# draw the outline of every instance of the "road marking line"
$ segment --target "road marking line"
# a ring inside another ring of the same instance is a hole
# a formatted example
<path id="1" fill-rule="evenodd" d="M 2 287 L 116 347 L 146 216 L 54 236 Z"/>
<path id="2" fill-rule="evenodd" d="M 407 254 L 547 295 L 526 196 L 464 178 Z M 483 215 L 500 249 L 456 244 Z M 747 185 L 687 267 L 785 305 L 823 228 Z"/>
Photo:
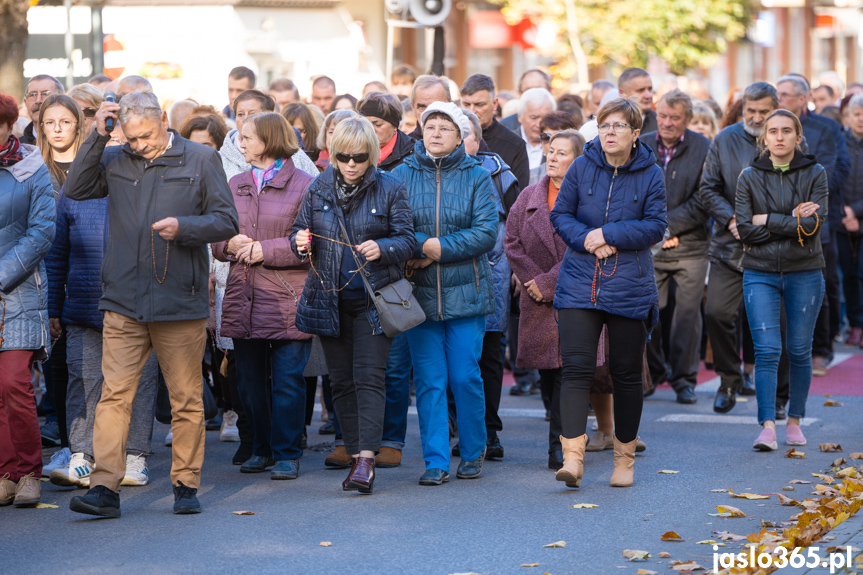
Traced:
<path id="1" fill-rule="evenodd" d="M 657 422 L 680 423 L 702 423 L 725 424 L 735 424 L 758 425 L 757 418 L 753 416 L 720 415 L 708 414 L 671 414 L 662 417 L 656 420 Z M 801 427 L 812 425 L 820 420 L 817 418 L 805 418 L 800 423 Z M 785 425 L 786 421 L 776 421 L 777 426 Z"/>
<path id="2" fill-rule="evenodd" d="M 718 376 L 709 380 L 702 384 L 696 386 L 695 391 L 700 393 L 715 394 L 718 390 L 722 379 Z M 828 365 L 828 370 L 833 368 L 844 362 L 855 355 L 851 353 L 839 352 L 841 353 L 835 353 L 833 361 Z"/>

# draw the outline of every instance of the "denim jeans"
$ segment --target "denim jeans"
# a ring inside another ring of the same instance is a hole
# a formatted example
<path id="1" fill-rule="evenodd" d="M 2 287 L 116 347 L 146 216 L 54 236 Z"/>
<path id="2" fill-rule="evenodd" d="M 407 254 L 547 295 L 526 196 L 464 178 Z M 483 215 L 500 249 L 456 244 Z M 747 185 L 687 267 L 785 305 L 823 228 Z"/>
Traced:
<path id="1" fill-rule="evenodd" d="M 815 324 L 819 314 L 825 290 L 824 274 L 819 270 L 789 273 L 774 273 L 745 270 L 743 281 L 744 301 L 755 348 L 755 380 L 759 424 L 769 421 L 775 421 L 775 411 L 777 384 L 777 373 L 782 347 L 780 328 L 780 309 L 784 302 L 787 317 L 786 344 L 790 367 L 789 379 L 790 395 L 787 414 L 789 418 L 802 419 L 805 415 L 805 407 L 812 376 L 812 341 Z"/>
<path id="2" fill-rule="evenodd" d="M 486 447 L 485 406 L 483 384 L 479 364 L 485 332 L 485 315 L 443 321 L 426 321 L 407 332 L 413 365 L 419 423 L 426 469 L 438 468 L 448 472 L 450 465 L 448 411 L 446 389 L 450 386 L 456 402 L 460 452 L 464 461 L 476 460 Z"/>
<path id="3" fill-rule="evenodd" d="M 253 451 L 254 455 L 266 457 L 271 455 L 277 461 L 300 459 L 302 453 L 301 445 L 304 427 L 306 386 L 303 372 L 311 351 L 312 340 L 295 341 L 291 340 L 240 339 L 233 339 L 238 387 L 243 407 L 254 432 Z M 271 365 L 272 381 L 272 393 L 269 392 L 267 362 Z"/>
<path id="4" fill-rule="evenodd" d="M 388 358 L 385 378 L 386 388 L 386 404 L 381 445 L 399 450 L 404 449 L 407 424 L 407 415 L 410 402 L 410 379 L 412 367 L 407 334 L 401 334 L 393 338 Z"/>

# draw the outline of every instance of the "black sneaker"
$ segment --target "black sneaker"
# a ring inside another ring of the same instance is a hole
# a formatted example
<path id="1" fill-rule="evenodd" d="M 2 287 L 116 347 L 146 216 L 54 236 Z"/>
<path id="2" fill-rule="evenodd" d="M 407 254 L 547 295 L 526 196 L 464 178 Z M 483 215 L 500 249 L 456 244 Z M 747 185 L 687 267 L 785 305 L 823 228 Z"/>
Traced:
<path id="1" fill-rule="evenodd" d="M 495 433 L 490 435 L 487 442 L 486 459 L 497 460 L 504 458 L 504 449 Z"/>
<path id="2" fill-rule="evenodd" d="M 90 489 L 85 495 L 73 497 L 70 502 L 70 509 L 75 512 L 92 515 L 106 517 L 121 517 L 119 494 L 104 486 L 99 485 Z"/>
<path id="3" fill-rule="evenodd" d="M 518 382 L 510 388 L 509 394 L 512 396 L 524 396 L 532 394 L 532 384 L 529 382 Z"/>
<path id="4" fill-rule="evenodd" d="M 178 480 L 178 485 L 173 486 L 175 501 L 173 508 L 173 514 L 194 514 L 201 513 L 201 506 L 196 497 L 197 489 L 188 487 Z"/>
<path id="5" fill-rule="evenodd" d="M 41 439 L 43 447 L 56 447 L 60 446 L 60 433 L 58 421 L 51 421 L 45 423 L 40 429 Z"/>

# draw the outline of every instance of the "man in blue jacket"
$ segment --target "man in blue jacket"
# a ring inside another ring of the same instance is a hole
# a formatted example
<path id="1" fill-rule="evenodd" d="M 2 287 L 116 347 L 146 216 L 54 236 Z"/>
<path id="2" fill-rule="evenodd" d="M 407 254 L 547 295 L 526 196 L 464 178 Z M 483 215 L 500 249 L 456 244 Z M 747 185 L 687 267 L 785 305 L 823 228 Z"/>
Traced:
<path id="1" fill-rule="evenodd" d="M 96 115 L 96 129 L 83 144 L 67 175 L 64 192 L 71 201 L 109 197 L 109 238 L 101 270 L 103 291 L 98 309 L 105 312 L 103 324 L 103 388 L 95 416 L 93 446 L 95 465 L 87 495 L 72 498 L 69 508 L 80 513 L 112 517 L 120 516 L 118 488 L 125 474 L 126 446 L 132 405 L 140 376 L 151 350 L 155 352 L 166 380 L 172 405 L 174 514 L 200 513 L 196 495 L 204 453 L 204 429 L 201 368 L 209 313 L 207 244 L 228 239 L 239 233 L 237 214 L 223 168 L 215 150 L 183 139 L 177 132 L 168 129 L 168 120 L 153 92 L 133 92 L 123 97 L 121 105 L 104 101 Z M 107 121 L 119 121 L 128 143 L 122 147 L 104 148 L 110 139 Z"/>

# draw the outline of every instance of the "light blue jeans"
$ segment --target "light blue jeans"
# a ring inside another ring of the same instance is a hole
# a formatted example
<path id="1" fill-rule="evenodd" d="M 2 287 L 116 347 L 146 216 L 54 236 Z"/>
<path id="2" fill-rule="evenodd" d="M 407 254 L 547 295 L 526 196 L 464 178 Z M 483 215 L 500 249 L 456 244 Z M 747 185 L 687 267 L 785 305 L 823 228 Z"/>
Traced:
<path id="1" fill-rule="evenodd" d="M 444 321 L 426 321 L 407 332 L 414 373 L 418 416 L 426 470 L 436 468 L 449 472 L 450 463 L 447 385 L 451 388 L 456 402 L 460 452 L 464 461 L 478 459 L 486 446 L 485 408 L 484 391 L 479 365 L 485 331 L 485 315 Z"/>
<path id="2" fill-rule="evenodd" d="M 805 415 L 805 408 L 812 376 L 812 345 L 814 328 L 820 311 L 825 289 L 825 284 L 821 270 L 786 273 L 775 273 L 746 270 L 743 277 L 744 301 L 755 349 L 755 380 L 759 424 L 775 420 L 777 373 L 781 353 L 780 310 L 784 300 L 787 322 L 786 328 L 787 350 L 790 365 L 789 376 L 790 393 L 788 411 L 788 418 L 802 419 Z"/>

